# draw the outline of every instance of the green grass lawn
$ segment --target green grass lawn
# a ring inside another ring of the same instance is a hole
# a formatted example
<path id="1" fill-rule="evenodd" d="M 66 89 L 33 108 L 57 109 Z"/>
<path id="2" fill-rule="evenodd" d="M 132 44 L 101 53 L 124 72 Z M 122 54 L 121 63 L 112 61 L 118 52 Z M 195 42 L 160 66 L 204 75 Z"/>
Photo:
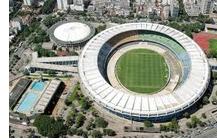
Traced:
<path id="1" fill-rule="evenodd" d="M 169 73 L 168 67 L 163 57 L 159 54 L 153 51 L 145 49 L 135 49 L 130 51 L 129 51 L 122 55 L 119 59 L 116 65 L 116 75 L 123 86 L 132 91 L 140 93 L 152 93 L 158 91 L 164 87 L 166 85 Z"/>
<path id="2" fill-rule="evenodd" d="M 217 58 L 217 39 L 210 39 L 209 42 L 209 54 L 212 58 L 213 57 Z"/>

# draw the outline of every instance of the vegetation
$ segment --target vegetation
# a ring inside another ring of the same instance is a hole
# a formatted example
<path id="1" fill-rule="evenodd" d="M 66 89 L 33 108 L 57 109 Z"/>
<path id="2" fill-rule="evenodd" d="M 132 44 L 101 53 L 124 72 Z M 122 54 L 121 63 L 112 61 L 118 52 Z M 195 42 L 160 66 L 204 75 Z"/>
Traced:
<path id="1" fill-rule="evenodd" d="M 144 126 L 147 127 L 153 127 L 154 126 L 152 122 L 147 120 L 144 121 Z"/>
<path id="2" fill-rule="evenodd" d="M 93 130 L 91 129 L 95 128 L 94 120 L 95 119 L 91 118 L 86 127 L 87 130 Z"/>
<path id="3" fill-rule="evenodd" d="M 58 119 L 56 120 L 53 118 L 46 115 L 39 115 L 41 116 L 37 116 L 35 120 L 33 125 L 36 127 L 37 127 L 39 133 L 44 136 L 47 137 L 59 137 L 65 135 L 67 131 L 67 127 L 63 124 L 63 120 L 62 119 Z"/>
<path id="4" fill-rule="evenodd" d="M 102 133 L 98 130 L 93 130 L 91 134 L 92 137 L 95 138 L 101 138 L 102 137 Z"/>
<path id="5" fill-rule="evenodd" d="M 217 39 L 212 39 L 210 40 L 209 41 L 209 48 L 208 53 L 209 51 L 209 56 L 212 57 L 217 58 Z"/>
<path id="6" fill-rule="evenodd" d="M 45 31 L 40 28 L 38 28 L 32 35 L 29 40 L 29 42 L 34 43 L 38 44 L 36 43 L 49 42 L 50 40 L 50 39 L 47 33 L 45 32 L 47 31 Z"/>
<path id="7" fill-rule="evenodd" d="M 170 132 L 168 131 L 178 132 L 178 131 L 180 127 L 178 124 L 177 120 L 176 119 L 172 119 L 171 123 L 170 121 L 168 125 L 160 125 L 160 130 L 163 131 Z"/>
<path id="8" fill-rule="evenodd" d="M 187 112 L 186 111 L 183 115 L 183 117 L 188 118 L 190 118 L 190 114 Z"/>
<path id="9" fill-rule="evenodd" d="M 96 33 L 100 33 L 102 31 L 106 29 L 106 25 L 104 23 L 103 25 L 99 25 L 96 29 Z"/>
<path id="10" fill-rule="evenodd" d="M 34 52 L 35 50 L 37 52 L 39 57 L 52 57 L 57 55 L 52 51 L 45 49 L 38 45 L 34 48 Z"/>
<path id="11" fill-rule="evenodd" d="M 31 33 L 33 33 L 37 31 L 38 29 L 39 31 L 40 26 L 40 22 L 36 20 L 32 22 L 32 24 L 31 22 L 29 26 L 24 26 L 22 32 L 20 34 L 20 38 L 22 41 L 29 37 Z"/>
<path id="12" fill-rule="evenodd" d="M 198 21 L 202 23 L 213 23 L 213 20 L 211 18 L 210 19 L 208 15 L 203 15 L 201 12 L 197 18 L 197 22 Z"/>
<path id="13" fill-rule="evenodd" d="M 189 17 L 186 12 L 185 9 L 183 2 L 183 0 L 178 0 L 179 4 L 179 16 L 177 16 L 181 19 L 179 20 L 184 20 L 188 21 L 189 19 Z"/>
<path id="14" fill-rule="evenodd" d="M 95 122 L 94 123 L 96 127 L 106 128 L 108 124 L 108 122 L 103 119 L 105 118 L 100 117 L 96 117 Z"/>
<path id="15" fill-rule="evenodd" d="M 85 123 L 83 122 L 87 119 L 86 118 L 83 114 L 79 113 L 76 118 L 75 120 L 76 128 L 82 127 L 81 126 Z"/>
<path id="16" fill-rule="evenodd" d="M 72 136 L 76 134 L 77 133 L 77 129 L 73 127 L 69 129 L 68 128 L 67 134 Z"/>
<path id="17" fill-rule="evenodd" d="M 202 118 L 206 119 L 207 117 L 205 113 L 203 113 L 201 114 Z"/>
<path id="18" fill-rule="evenodd" d="M 80 101 L 79 102 L 81 106 L 81 109 L 86 110 L 88 110 L 91 106 L 91 104 L 88 98 L 86 97 L 81 97 Z"/>
<path id="19" fill-rule="evenodd" d="M 48 14 L 52 13 L 54 8 L 55 8 L 56 2 L 56 0 L 46 0 L 44 3 L 44 4 L 41 10 L 42 14 Z"/>
<path id="20" fill-rule="evenodd" d="M 198 126 L 198 125 L 202 125 L 203 123 L 200 119 L 195 116 L 192 116 L 191 118 L 191 122 L 187 122 L 186 125 L 186 126 L 190 128 L 194 128 Z"/>
<path id="21" fill-rule="evenodd" d="M 49 28 L 54 24 L 59 21 L 61 20 L 61 18 L 56 16 L 48 15 L 50 16 L 48 16 L 43 20 L 43 24 Z"/>
<path id="22" fill-rule="evenodd" d="M 203 105 L 205 105 L 209 103 L 209 98 L 206 96 L 204 96 L 202 100 Z"/>
<path id="23" fill-rule="evenodd" d="M 86 139 L 88 136 L 87 132 L 82 130 L 83 129 L 78 129 L 76 133 L 76 135 L 85 137 Z"/>
<path id="24" fill-rule="evenodd" d="M 204 30 L 205 26 L 205 24 L 203 23 L 198 22 L 192 23 L 185 23 L 187 24 L 183 23 L 181 24 L 175 21 L 171 22 L 170 21 L 167 25 L 180 31 L 185 33 L 187 35 L 192 38 L 192 32 L 198 33 L 199 32 L 203 30 Z"/>
<path id="25" fill-rule="evenodd" d="M 113 130 L 111 129 L 103 129 L 103 134 L 106 135 L 111 136 L 115 136 L 116 134 L 117 133 Z"/>
<path id="26" fill-rule="evenodd" d="M 78 111 L 74 108 L 71 108 L 73 109 L 69 111 L 66 119 L 66 124 L 67 126 L 71 126 L 75 123 L 75 119 Z"/>
<path id="27" fill-rule="evenodd" d="M 152 94 L 153 92 L 158 91 L 167 83 L 168 73 L 168 68 L 165 61 L 163 57 L 157 53 L 151 50 L 143 49 L 135 49 L 125 53 L 125 54 L 120 57 L 117 63 L 117 66 L 116 71 L 118 78 L 122 84 L 124 86 L 130 90 L 135 92 L 142 93 Z"/>

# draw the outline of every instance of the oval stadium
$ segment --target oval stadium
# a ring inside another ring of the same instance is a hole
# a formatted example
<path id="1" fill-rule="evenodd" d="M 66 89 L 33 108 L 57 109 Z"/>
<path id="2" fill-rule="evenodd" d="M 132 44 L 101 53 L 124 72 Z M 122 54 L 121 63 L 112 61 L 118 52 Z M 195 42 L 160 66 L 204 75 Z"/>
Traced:
<path id="1" fill-rule="evenodd" d="M 206 56 L 197 44 L 190 38 L 181 32 L 169 27 L 160 24 L 144 23 L 127 23 L 107 29 L 93 37 L 86 45 L 83 50 L 79 60 L 79 73 L 81 80 L 81 89 L 88 95 L 99 105 L 113 113 L 124 118 L 140 121 L 147 119 L 156 121 L 169 119 L 177 116 L 183 113 L 183 111 L 189 108 L 202 97 L 208 87 L 210 76 L 209 67 Z"/>

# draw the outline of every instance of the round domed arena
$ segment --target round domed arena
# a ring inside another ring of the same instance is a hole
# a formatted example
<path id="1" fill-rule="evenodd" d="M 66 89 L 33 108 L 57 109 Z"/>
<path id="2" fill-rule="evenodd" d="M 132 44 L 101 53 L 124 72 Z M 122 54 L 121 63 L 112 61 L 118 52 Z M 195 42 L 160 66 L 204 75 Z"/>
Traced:
<path id="1" fill-rule="evenodd" d="M 147 119 L 157 121 L 165 120 L 176 117 L 183 113 L 183 111 L 189 108 L 201 98 L 205 92 L 208 86 L 210 77 L 210 71 L 206 56 L 199 46 L 190 38 L 181 32 L 169 27 L 163 25 L 150 23 L 127 23 L 107 29 L 93 37 L 85 46 L 80 56 L 79 63 L 79 73 L 81 81 L 81 89 L 95 101 L 99 105 L 117 115 L 128 119 L 140 121 Z"/>
<path id="2" fill-rule="evenodd" d="M 86 23 L 79 21 L 60 21 L 55 24 L 48 30 L 50 37 L 50 38 L 53 42 L 59 46 L 72 48 L 72 47 L 76 48 L 77 46 L 79 50 L 82 45 L 83 45 L 95 34 L 95 30 L 93 26 L 87 23 Z"/>

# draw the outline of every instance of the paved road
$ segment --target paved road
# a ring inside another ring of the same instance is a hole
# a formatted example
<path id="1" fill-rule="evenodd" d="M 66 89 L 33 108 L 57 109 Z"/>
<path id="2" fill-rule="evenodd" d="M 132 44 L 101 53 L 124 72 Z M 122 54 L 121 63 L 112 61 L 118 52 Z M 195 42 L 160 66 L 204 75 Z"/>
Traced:
<path id="1" fill-rule="evenodd" d="M 211 129 L 203 132 L 202 134 L 196 136 L 196 138 L 217 138 L 217 127 L 215 127 Z"/>

